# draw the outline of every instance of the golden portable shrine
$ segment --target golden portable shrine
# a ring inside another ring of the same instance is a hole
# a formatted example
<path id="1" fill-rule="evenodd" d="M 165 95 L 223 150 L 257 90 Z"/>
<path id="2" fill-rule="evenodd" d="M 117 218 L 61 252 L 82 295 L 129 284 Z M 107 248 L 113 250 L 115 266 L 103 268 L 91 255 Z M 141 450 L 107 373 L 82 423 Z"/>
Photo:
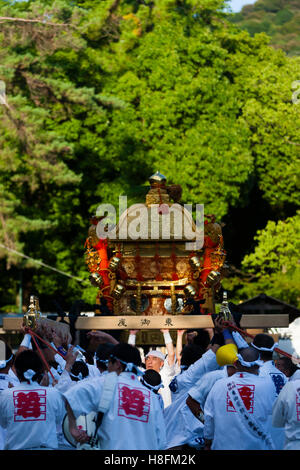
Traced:
<path id="1" fill-rule="evenodd" d="M 98 290 L 96 303 L 100 306 L 95 315 L 112 315 L 118 317 L 118 325 L 111 320 L 101 324 L 113 327 L 134 327 L 138 329 L 151 328 L 180 328 L 195 327 L 196 318 L 192 321 L 192 315 L 210 315 L 215 312 L 215 294 L 220 289 L 226 255 L 223 245 L 222 228 L 213 215 L 206 215 L 202 229 L 196 226 L 190 211 L 180 204 L 181 189 L 179 185 L 168 185 L 165 176 L 157 172 L 149 178 L 150 186 L 144 203 L 131 206 L 121 214 L 119 221 L 114 230 L 107 230 L 107 238 L 98 238 L 97 233 L 97 225 L 102 218 L 96 216 L 92 217 L 86 242 L 86 260 L 91 282 Z M 137 239 L 127 238 L 123 239 L 122 234 L 128 234 L 130 224 L 137 222 L 142 210 L 146 216 L 144 229 Z M 187 234 L 192 234 L 198 239 L 204 240 L 201 244 L 194 243 L 194 249 L 190 249 L 191 244 Z M 153 240 L 153 225 L 159 227 Z M 212 326 L 211 320 L 206 318 L 205 326 Z M 165 226 L 169 229 L 166 237 Z"/>
<path id="2" fill-rule="evenodd" d="M 206 215 L 203 221 L 202 232 L 194 221 L 190 211 L 180 203 L 181 189 L 180 185 L 168 185 L 164 176 L 157 172 L 149 178 L 150 186 L 144 203 L 132 205 L 122 213 L 116 226 L 108 229 L 103 237 L 97 235 L 97 227 L 102 218 L 96 215 L 92 217 L 85 245 L 85 255 L 90 281 L 95 288 L 96 305 L 95 316 L 79 315 L 76 321 L 76 330 L 128 330 L 135 329 L 144 335 L 139 342 L 145 344 L 157 344 L 161 336 L 160 329 L 168 329 L 172 333 L 179 329 L 193 329 L 213 327 L 212 315 L 216 306 L 215 297 L 221 290 L 221 282 L 226 270 L 222 228 L 213 215 Z M 38 305 L 31 299 L 29 310 L 23 318 L 12 316 L 3 318 L 3 332 L 17 332 L 24 322 L 47 339 L 53 329 L 64 339 L 69 335 L 68 316 L 64 322 L 54 321 L 40 314 Z M 250 329 L 261 328 L 286 327 L 289 325 L 289 315 L 274 314 L 258 314 L 254 312 L 249 315 L 243 313 L 240 323 L 241 327 Z M 137 209 L 144 213 L 143 226 L 138 237 L 125 237 L 121 234 L 128 233 L 128 228 L 138 220 Z M 192 241 L 185 233 L 193 233 L 203 240 L 203 244 L 191 246 L 186 244 Z M 230 314 L 226 298 L 221 304 L 221 315 Z M 151 237 L 153 226 L 159 227 L 155 238 Z M 168 227 L 168 237 L 162 229 Z"/>

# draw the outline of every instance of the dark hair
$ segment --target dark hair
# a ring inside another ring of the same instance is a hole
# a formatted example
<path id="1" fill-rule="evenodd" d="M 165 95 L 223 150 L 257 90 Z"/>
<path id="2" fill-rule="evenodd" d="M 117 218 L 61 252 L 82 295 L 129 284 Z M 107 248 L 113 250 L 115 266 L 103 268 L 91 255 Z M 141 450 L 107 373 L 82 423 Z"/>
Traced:
<path id="1" fill-rule="evenodd" d="M 195 330 L 197 333 L 197 334 L 193 339 L 193 344 L 198 344 L 196 345 L 202 346 L 202 347 L 205 351 L 210 343 L 210 337 L 208 331 L 207 331 L 203 329 L 199 329 Z"/>
<path id="2" fill-rule="evenodd" d="M 83 361 L 78 360 L 80 361 L 75 361 L 71 369 L 71 374 L 72 374 L 78 377 L 77 378 L 70 375 L 70 378 L 74 381 L 78 381 L 81 379 L 77 376 L 81 373 L 82 374 L 82 378 L 86 378 L 89 374 L 89 370 L 87 364 Z"/>
<path id="3" fill-rule="evenodd" d="M 44 371 L 44 365 L 39 355 L 35 351 L 31 350 L 24 350 L 17 355 L 14 363 L 18 379 L 23 382 L 28 380 L 24 377 L 24 372 L 31 368 L 36 373 L 32 378 L 33 381 L 38 381 L 42 378 Z"/>
<path id="4" fill-rule="evenodd" d="M 85 351 L 84 353 L 83 351 L 84 358 L 85 356 L 86 362 L 87 364 L 94 365 L 94 354 L 90 351 Z"/>
<path id="5" fill-rule="evenodd" d="M 260 355 L 259 351 L 254 348 L 250 346 L 249 347 L 241 348 L 239 351 L 239 353 L 244 361 L 249 362 L 253 362 L 259 359 Z"/>
<path id="6" fill-rule="evenodd" d="M 188 367 L 199 359 L 201 358 L 205 351 L 203 347 L 197 344 L 188 344 L 183 347 L 181 357 L 181 366 L 186 366 Z"/>
<path id="7" fill-rule="evenodd" d="M 279 362 L 280 360 L 283 364 L 284 369 L 288 372 L 288 373 L 287 377 L 291 377 L 298 369 L 297 365 L 292 362 L 291 358 L 284 356 L 280 356 L 278 359 Z"/>
<path id="8" fill-rule="evenodd" d="M 113 348 L 114 348 L 114 344 L 110 343 L 105 343 L 99 345 L 96 351 L 96 359 L 98 367 L 99 367 L 103 370 L 107 370 L 107 366 L 105 361 L 108 360 Z"/>
<path id="9" fill-rule="evenodd" d="M 271 348 L 274 344 L 274 340 L 272 336 L 265 334 L 261 333 L 256 335 L 253 341 L 253 345 L 259 348 L 261 347 L 266 348 Z M 271 360 L 273 356 L 273 351 L 259 351 L 262 360 Z"/>
<path id="10" fill-rule="evenodd" d="M 160 374 L 156 371 L 152 369 L 147 369 L 149 370 L 146 370 L 142 377 L 143 381 L 150 385 L 155 386 L 159 385 L 161 382 L 161 378 Z"/>
<path id="11" fill-rule="evenodd" d="M 123 370 L 125 370 L 126 366 L 125 364 L 122 364 L 122 361 L 126 363 L 132 363 L 136 366 L 139 367 L 141 364 L 141 358 L 139 350 L 135 347 L 127 343 L 117 343 L 112 349 L 110 355 L 113 361 L 116 359 L 120 360 L 123 367 Z"/>

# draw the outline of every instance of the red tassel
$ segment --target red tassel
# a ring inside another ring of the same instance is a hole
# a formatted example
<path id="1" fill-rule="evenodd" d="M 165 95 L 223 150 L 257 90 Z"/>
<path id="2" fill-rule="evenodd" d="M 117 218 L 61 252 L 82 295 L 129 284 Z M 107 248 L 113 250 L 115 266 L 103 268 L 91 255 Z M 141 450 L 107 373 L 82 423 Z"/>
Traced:
<path id="1" fill-rule="evenodd" d="M 108 244 L 108 243 L 107 239 L 100 239 L 98 243 L 93 247 L 98 250 L 101 249 L 106 249 Z"/>

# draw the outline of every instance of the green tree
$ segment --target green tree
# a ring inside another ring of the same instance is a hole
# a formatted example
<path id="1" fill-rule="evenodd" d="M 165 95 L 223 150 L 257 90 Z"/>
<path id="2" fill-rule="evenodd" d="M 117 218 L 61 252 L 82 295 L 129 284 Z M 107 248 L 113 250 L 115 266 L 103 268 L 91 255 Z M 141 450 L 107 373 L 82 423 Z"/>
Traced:
<path id="1" fill-rule="evenodd" d="M 300 211 L 295 216 L 276 222 L 270 220 L 264 230 L 258 231 L 255 237 L 256 246 L 253 252 L 245 256 L 242 263 L 242 267 L 244 271 L 244 277 L 243 282 L 236 276 L 227 281 L 229 287 L 234 287 L 237 291 L 237 295 L 245 299 L 258 295 L 263 292 L 299 307 L 300 303 L 300 260 L 299 256 L 300 248 Z"/>
<path id="2" fill-rule="evenodd" d="M 246 30 L 253 36 L 258 33 L 264 32 L 270 36 L 270 43 L 273 47 L 283 49 L 289 56 L 299 56 L 300 48 L 299 32 L 300 22 L 300 6 L 298 0 L 257 0 L 253 5 L 245 5 L 239 13 L 230 14 L 230 21 L 237 25 L 241 28 Z"/>
<path id="3" fill-rule="evenodd" d="M 90 216 L 101 202 L 118 203 L 119 194 L 128 195 L 128 204 L 142 200 L 148 176 L 158 169 L 168 177 L 168 182 L 181 183 L 184 203 L 205 203 L 205 212 L 230 221 L 235 210 L 245 213 L 253 206 L 253 198 L 266 208 L 259 223 L 255 217 L 238 228 L 241 240 L 249 229 L 253 234 L 264 227 L 270 218 L 277 221 L 294 215 L 298 206 L 297 165 L 299 138 L 299 115 L 297 106 L 292 101 L 292 83 L 300 74 L 300 62 L 270 48 L 265 34 L 252 37 L 229 22 L 221 0 L 187 1 L 164 0 L 145 2 L 107 0 L 102 2 L 52 0 L 0 4 L 0 34 L 2 42 L 0 76 L 6 87 L 6 99 L 1 107 L 0 134 L 0 234 L 3 245 L 15 251 L 0 250 L 0 256 L 7 258 L 5 276 L 11 280 L 10 290 L 4 283 L 1 292 L 6 289 L 2 302 L 12 304 L 17 294 L 20 270 L 22 270 L 26 295 L 33 291 L 39 294 L 46 308 L 52 310 L 52 297 L 63 295 L 68 303 L 79 296 L 92 303 L 97 289 L 37 265 L 27 258 L 21 261 L 15 250 L 86 281 L 88 275 L 84 260 L 84 247 Z M 250 237 L 248 246 L 239 246 L 230 235 L 229 252 L 236 252 L 235 262 L 238 266 L 255 241 Z"/>

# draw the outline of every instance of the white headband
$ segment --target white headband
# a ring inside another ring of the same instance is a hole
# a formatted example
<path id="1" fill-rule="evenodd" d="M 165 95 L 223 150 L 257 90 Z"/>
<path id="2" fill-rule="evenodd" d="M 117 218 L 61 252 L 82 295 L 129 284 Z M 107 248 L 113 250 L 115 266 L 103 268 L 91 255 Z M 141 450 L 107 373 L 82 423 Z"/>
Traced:
<path id="1" fill-rule="evenodd" d="M 69 372 L 70 376 L 71 376 L 79 380 L 82 380 L 83 378 L 83 376 L 81 372 L 80 371 L 78 375 L 72 374 L 74 373 Z"/>
<path id="2" fill-rule="evenodd" d="M 260 351 L 273 352 L 274 350 L 278 345 L 278 343 L 274 343 L 272 347 L 271 348 L 259 347 L 253 344 L 253 343 L 252 341 L 251 346 Z"/>
<path id="3" fill-rule="evenodd" d="M 238 360 L 241 364 L 242 365 L 249 368 L 256 365 L 259 366 L 261 365 L 262 361 L 260 359 L 254 360 L 256 361 L 249 362 L 245 361 L 241 355 L 239 354 L 237 354 L 237 358 Z"/>
<path id="4" fill-rule="evenodd" d="M 124 372 L 133 372 L 138 376 L 142 376 L 144 375 L 144 371 L 141 371 L 137 365 L 133 363 L 129 362 L 126 362 L 111 354 L 110 357 L 111 359 L 115 359 L 120 361 L 121 363 L 125 365 L 125 369 Z"/>
<path id="5" fill-rule="evenodd" d="M 0 363 L 0 369 L 1 369 L 5 368 L 8 363 L 13 357 L 13 355 L 11 355 L 9 359 L 5 360 L 1 360 Z"/>
<path id="6" fill-rule="evenodd" d="M 30 384 L 34 381 L 32 381 L 33 376 L 37 373 L 31 369 L 26 370 L 23 374 L 24 376 L 27 380 L 28 380 Z"/>
<path id="7" fill-rule="evenodd" d="M 164 385 L 161 383 L 155 386 L 150 384 L 143 378 L 141 379 L 141 383 L 142 383 L 148 388 L 154 391 L 158 391 L 160 388 L 164 388 Z"/>
<path id="8" fill-rule="evenodd" d="M 157 350 L 153 350 L 149 351 L 145 357 L 145 359 L 149 357 L 149 356 L 153 356 L 158 358 L 162 360 L 163 362 L 165 359 L 165 355 L 161 352 Z"/>

